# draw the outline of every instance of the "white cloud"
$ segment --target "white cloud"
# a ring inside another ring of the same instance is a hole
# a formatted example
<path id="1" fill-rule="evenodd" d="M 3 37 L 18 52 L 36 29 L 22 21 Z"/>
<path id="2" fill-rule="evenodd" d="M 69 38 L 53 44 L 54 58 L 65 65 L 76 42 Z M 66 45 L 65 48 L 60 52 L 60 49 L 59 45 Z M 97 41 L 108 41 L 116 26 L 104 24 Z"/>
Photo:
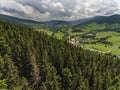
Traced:
<path id="1" fill-rule="evenodd" d="M 118 6 L 119 11 L 120 9 L 120 0 L 115 0 Z"/>
<path id="2" fill-rule="evenodd" d="M 64 6 L 63 7 L 62 3 L 58 2 L 54 2 L 53 1 L 52 6 L 63 12 L 65 11 Z"/>
<path id="3" fill-rule="evenodd" d="M 14 15 L 10 13 L 3 10 L 0 10 L 0 13 L 3 14 L 11 16 L 12 16 Z"/>
<path id="4" fill-rule="evenodd" d="M 48 8 L 46 4 L 45 6 L 43 3 L 42 7 L 45 9 L 47 9 Z"/>
<path id="5" fill-rule="evenodd" d="M 74 8 L 72 13 L 71 18 L 77 18 L 75 19 L 79 18 L 83 18 L 90 17 L 98 15 L 104 15 L 108 14 L 109 15 L 117 13 L 115 12 L 118 11 L 116 12 L 120 11 L 120 9 L 116 9 L 118 8 L 118 2 L 115 1 L 119 1 L 120 2 L 119 0 L 77 0 L 77 2 Z M 120 3 L 119 4 L 120 6 Z"/>
<path id="6" fill-rule="evenodd" d="M 42 20 L 47 18 L 50 17 L 50 13 L 48 12 L 42 13 L 32 7 L 28 5 L 23 5 L 13 0 L 14 1 L 9 0 L 9 1 L 0 2 L 1 8 L 6 8 L 7 10 L 7 11 L 1 10 L 0 11 L 1 14 L 4 14 L 12 16 L 16 16 L 17 18 L 17 16 L 21 18 L 24 18 L 38 20 Z M 22 16 L 18 14 L 20 13 L 15 13 L 17 14 L 10 12 L 6 12 L 9 11 L 10 10 L 16 10 L 16 11 L 24 13 L 24 15 Z"/>
<path id="7" fill-rule="evenodd" d="M 115 13 L 120 14 L 120 0 L 0 0 L 0 13 L 4 14 L 11 15 L 15 16 L 29 19 L 42 20 L 60 19 L 63 20 L 68 19 L 66 20 L 73 19 L 78 19 L 82 18 L 91 17 L 97 15 L 106 15 L 117 14 Z"/>

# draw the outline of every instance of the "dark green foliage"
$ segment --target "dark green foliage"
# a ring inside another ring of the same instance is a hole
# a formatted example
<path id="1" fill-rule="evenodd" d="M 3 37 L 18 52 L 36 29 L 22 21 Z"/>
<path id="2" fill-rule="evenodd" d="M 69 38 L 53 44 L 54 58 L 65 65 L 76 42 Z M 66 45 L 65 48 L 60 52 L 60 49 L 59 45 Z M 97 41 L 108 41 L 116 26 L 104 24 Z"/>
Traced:
<path id="1" fill-rule="evenodd" d="M 64 41 L 58 40 L 53 37 L 47 36 L 46 33 L 39 32 L 35 31 L 32 31 L 31 28 L 23 26 L 19 26 L 4 22 L 0 22 L 0 76 L 0 88 L 2 89 L 19 90 L 119 90 L 120 88 L 120 60 L 116 57 L 95 52 L 92 52 L 88 50 L 85 50 L 79 47 L 76 47 Z"/>

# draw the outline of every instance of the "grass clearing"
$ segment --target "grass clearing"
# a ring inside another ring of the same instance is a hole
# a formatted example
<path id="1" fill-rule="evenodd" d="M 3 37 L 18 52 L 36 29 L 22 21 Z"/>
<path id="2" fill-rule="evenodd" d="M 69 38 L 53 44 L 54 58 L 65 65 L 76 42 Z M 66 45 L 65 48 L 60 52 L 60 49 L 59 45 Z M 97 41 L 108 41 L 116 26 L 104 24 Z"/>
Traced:
<path id="1" fill-rule="evenodd" d="M 111 36 L 120 35 L 119 33 L 113 31 L 110 31 L 106 32 L 99 32 L 96 34 L 96 38 L 105 38 L 103 37 Z"/>
<path id="2" fill-rule="evenodd" d="M 38 29 L 35 31 L 39 31 L 47 33 L 49 35 L 51 35 L 53 32 L 49 30 L 43 29 Z"/>
<path id="3" fill-rule="evenodd" d="M 59 39 L 62 39 L 64 35 L 64 33 L 60 32 L 56 33 L 55 32 L 55 36 Z"/>

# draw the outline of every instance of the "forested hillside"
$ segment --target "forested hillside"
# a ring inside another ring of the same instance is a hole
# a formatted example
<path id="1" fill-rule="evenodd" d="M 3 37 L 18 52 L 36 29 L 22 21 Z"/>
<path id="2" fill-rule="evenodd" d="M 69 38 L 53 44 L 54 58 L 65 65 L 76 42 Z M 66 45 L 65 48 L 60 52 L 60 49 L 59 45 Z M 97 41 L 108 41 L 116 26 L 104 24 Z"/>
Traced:
<path id="1" fill-rule="evenodd" d="M 85 50 L 80 47 L 77 47 L 70 44 L 64 41 L 58 40 L 56 38 L 52 37 L 49 36 L 45 33 L 34 31 L 30 28 L 25 26 L 21 26 L 10 24 L 12 23 L 4 22 L 0 21 L 0 89 L 3 90 L 8 90 L 6 89 L 13 90 L 120 90 L 120 59 L 114 56 L 107 55 L 101 54 L 103 53 L 92 52 L 88 50 Z"/>

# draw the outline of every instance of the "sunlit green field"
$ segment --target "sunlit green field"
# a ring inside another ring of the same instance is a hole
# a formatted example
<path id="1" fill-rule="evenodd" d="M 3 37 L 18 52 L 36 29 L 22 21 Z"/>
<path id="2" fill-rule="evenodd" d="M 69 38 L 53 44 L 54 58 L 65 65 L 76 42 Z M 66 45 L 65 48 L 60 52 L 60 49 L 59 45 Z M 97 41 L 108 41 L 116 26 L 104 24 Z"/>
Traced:
<path id="1" fill-rule="evenodd" d="M 107 40 L 114 43 L 112 44 L 115 46 L 120 46 L 120 36 L 112 36 L 112 37 Z"/>
<path id="2" fill-rule="evenodd" d="M 49 35 L 51 35 L 53 32 L 49 30 L 45 29 L 37 29 L 37 31 L 44 32 L 48 34 Z"/>
<path id="3" fill-rule="evenodd" d="M 111 53 L 116 55 L 120 55 L 120 47 L 119 49 L 120 43 L 120 35 L 119 37 L 120 33 L 114 32 L 99 32 L 101 33 L 97 33 L 96 38 L 101 38 L 109 36 L 112 36 L 105 41 L 113 42 L 112 43 L 112 45 L 108 45 L 100 43 L 94 44 L 85 44 L 84 47 L 87 48 L 91 49 L 92 48 L 93 49 L 102 51 L 107 53 Z"/>
<path id="4" fill-rule="evenodd" d="M 46 33 L 50 36 L 54 35 L 56 38 L 61 39 L 63 38 L 64 34 L 65 33 L 60 32 L 56 32 L 45 29 L 38 29 L 35 31 L 44 32 Z"/>
<path id="5" fill-rule="evenodd" d="M 60 32 L 56 33 L 55 32 L 55 36 L 59 39 L 62 39 L 64 35 L 64 33 Z"/>
<path id="6" fill-rule="evenodd" d="M 96 38 L 101 38 L 109 36 L 115 36 L 120 35 L 120 33 L 118 33 L 113 31 L 109 31 L 107 32 L 98 32 L 96 36 Z"/>

